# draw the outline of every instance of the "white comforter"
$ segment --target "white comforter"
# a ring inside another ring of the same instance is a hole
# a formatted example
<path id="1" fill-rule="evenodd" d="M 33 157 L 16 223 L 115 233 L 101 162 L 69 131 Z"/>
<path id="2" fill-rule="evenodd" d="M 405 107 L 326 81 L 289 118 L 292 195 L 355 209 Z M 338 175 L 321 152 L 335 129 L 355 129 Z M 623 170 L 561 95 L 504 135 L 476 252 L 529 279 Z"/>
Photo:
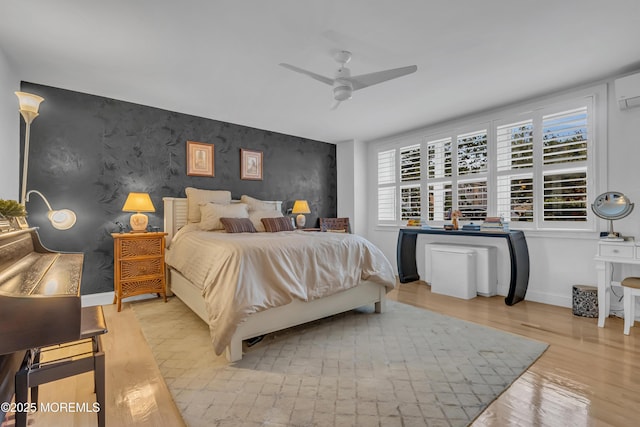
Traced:
<path id="1" fill-rule="evenodd" d="M 289 304 L 294 298 L 304 301 L 314 300 L 355 286 L 362 280 L 369 280 L 391 289 L 395 286 L 395 275 L 389 262 L 379 249 L 364 238 L 353 234 L 308 232 L 299 231 L 270 233 L 240 233 L 208 232 L 200 231 L 194 226 L 185 226 L 174 238 L 166 254 L 166 262 L 193 283 L 201 287 L 208 311 L 210 329 L 215 351 L 220 355 L 229 343 L 238 325 L 249 315 L 269 308 Z"/>

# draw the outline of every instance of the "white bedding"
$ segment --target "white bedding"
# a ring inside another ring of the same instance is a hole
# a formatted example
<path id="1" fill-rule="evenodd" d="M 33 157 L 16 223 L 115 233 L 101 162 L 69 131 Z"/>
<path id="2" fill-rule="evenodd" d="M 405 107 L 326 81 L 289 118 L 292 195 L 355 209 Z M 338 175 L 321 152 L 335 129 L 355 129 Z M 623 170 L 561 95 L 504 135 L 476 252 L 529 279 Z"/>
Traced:
<path id="1" fill-rule="evenodd" d="M 330 295 L 357 286 L 361 280 L 368 280 L 386 287 L 387 291 L 395 287 L 395 275 L 389 262 L 379 249 L 362 237 L 353 234 L 308 232 L 299 231 L 270 233 L 233 233 L 200 231 L 197 226 L 187 225 L 177 233 L 166 252 L 166 262 L 194 284 L 202 287 L 202 293 L 206 303 L 212 340 L 216 353 L 221 354 L 229 343 L 238 325 L 250 314 L 289 303 L 295 298 L 308 301 Z"/>

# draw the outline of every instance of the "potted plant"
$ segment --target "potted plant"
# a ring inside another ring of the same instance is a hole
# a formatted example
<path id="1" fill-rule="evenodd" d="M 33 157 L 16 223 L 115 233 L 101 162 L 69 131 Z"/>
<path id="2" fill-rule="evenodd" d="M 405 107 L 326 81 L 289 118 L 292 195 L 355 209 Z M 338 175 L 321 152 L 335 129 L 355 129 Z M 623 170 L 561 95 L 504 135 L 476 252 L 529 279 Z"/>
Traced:
<path id="1" fill-rule="evenodd" d="M 21 204 L 14 200 L 6 200 L 0 199 L 0 231 L 7 231 L 20 228 L 18 223 L 17 218 L 26 216 L 26 212 L 25 207 Z"/>

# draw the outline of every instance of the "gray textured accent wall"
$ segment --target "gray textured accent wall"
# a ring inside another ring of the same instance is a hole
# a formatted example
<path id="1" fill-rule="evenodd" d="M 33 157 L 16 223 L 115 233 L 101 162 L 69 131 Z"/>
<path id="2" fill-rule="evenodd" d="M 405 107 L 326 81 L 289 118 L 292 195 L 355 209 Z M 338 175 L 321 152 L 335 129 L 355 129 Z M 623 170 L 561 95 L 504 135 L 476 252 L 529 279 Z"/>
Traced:
<path id="1" fill-rule="evenodd" d="M 317 217 L 335 216 L 337 211 L 336 154 L 335 145 L 91 95 L 30 83 L 22 82 L 22 90 L 45 97 L 40 113 L 31 126 L 29 171 L 27 189 L 41 191 L 55 209 L 70 208 L 79 216 L 76 224 L 71 230 L 61 231 L 52 228 L 46 217 L 47 207 L 35 193 L 27 204 L 29 225 L 40 227 L 39 233 L 44 245 L 53 250 L 83 252 L 85 256 L 82 294 L 113 291 L 113 243 L 110 233 L 117 231 L 116 220 L 128 224 L 130 214 L 120 211 L 129 192 L 149 192 L 157 212 L 149 214 L 149 225 L 163 227 L 163 197 L 185 197 L 184 188 L 188 186 L 209 189 L 228 189 L 236 199 L 245 194 L 264 200 L 283 200 L 285 209 L 291 207 L 295 199 L 308 199 L 312 213 L 306 217 L 308 227 L 317 224 Z M 215 144 L 215 178 L 186 176 L 186 144 L 187 140 Z M 240 148 L 262 151 L 264 155 L 263 181 L 240 180 Z M 24 123 L 21 119 L 21 145 L 24 141 Z"/>

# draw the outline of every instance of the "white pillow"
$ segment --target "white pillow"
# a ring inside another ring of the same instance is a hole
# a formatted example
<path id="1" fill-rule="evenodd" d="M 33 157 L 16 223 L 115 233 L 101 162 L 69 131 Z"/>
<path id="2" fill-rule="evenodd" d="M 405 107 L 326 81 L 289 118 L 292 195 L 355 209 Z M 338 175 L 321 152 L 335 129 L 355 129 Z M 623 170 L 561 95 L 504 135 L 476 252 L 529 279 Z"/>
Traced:
<path id="1" fill-rule="evenodd" d="M 208 203 L 200 206 L 201 218 L 199 225 L 200 229 L 205 231 L 225 229 L 225 228 L 219 218 L 249 218 L 247 204 L 238 203 L 230 204 L 224 204 Z"/>
<path id="2" fill-rule="evenodd" d="M 242 203 L 246 203 L 249 207 L 249 211 L 273 211 L 277 210 L 276 204 L 271 202 L 272 203 L 265 202 L 246 195 L 242 195 L 240 199 Z"/>
<path id="3" fill-rule="evenodd" d="M 265 225 L 261 222 L 261 218 L 272 218 L 283 217 L 283 214 L 281 212 L 274 210 L 255 210 L 249 212 L 249 218 L 253 224 L 257 232 L 266 232 Z"/>
<path id="4" fill-rule="evenodd" d="M 208 203 L 226 204 L 230 204 L 231 200 L 231 192 L 222 190 L 206 190 L 187 187 L 185 190 L 188 206 L 187 219 L 189 223 L 199 222 L 201 217 L 200 205 Z"/>

